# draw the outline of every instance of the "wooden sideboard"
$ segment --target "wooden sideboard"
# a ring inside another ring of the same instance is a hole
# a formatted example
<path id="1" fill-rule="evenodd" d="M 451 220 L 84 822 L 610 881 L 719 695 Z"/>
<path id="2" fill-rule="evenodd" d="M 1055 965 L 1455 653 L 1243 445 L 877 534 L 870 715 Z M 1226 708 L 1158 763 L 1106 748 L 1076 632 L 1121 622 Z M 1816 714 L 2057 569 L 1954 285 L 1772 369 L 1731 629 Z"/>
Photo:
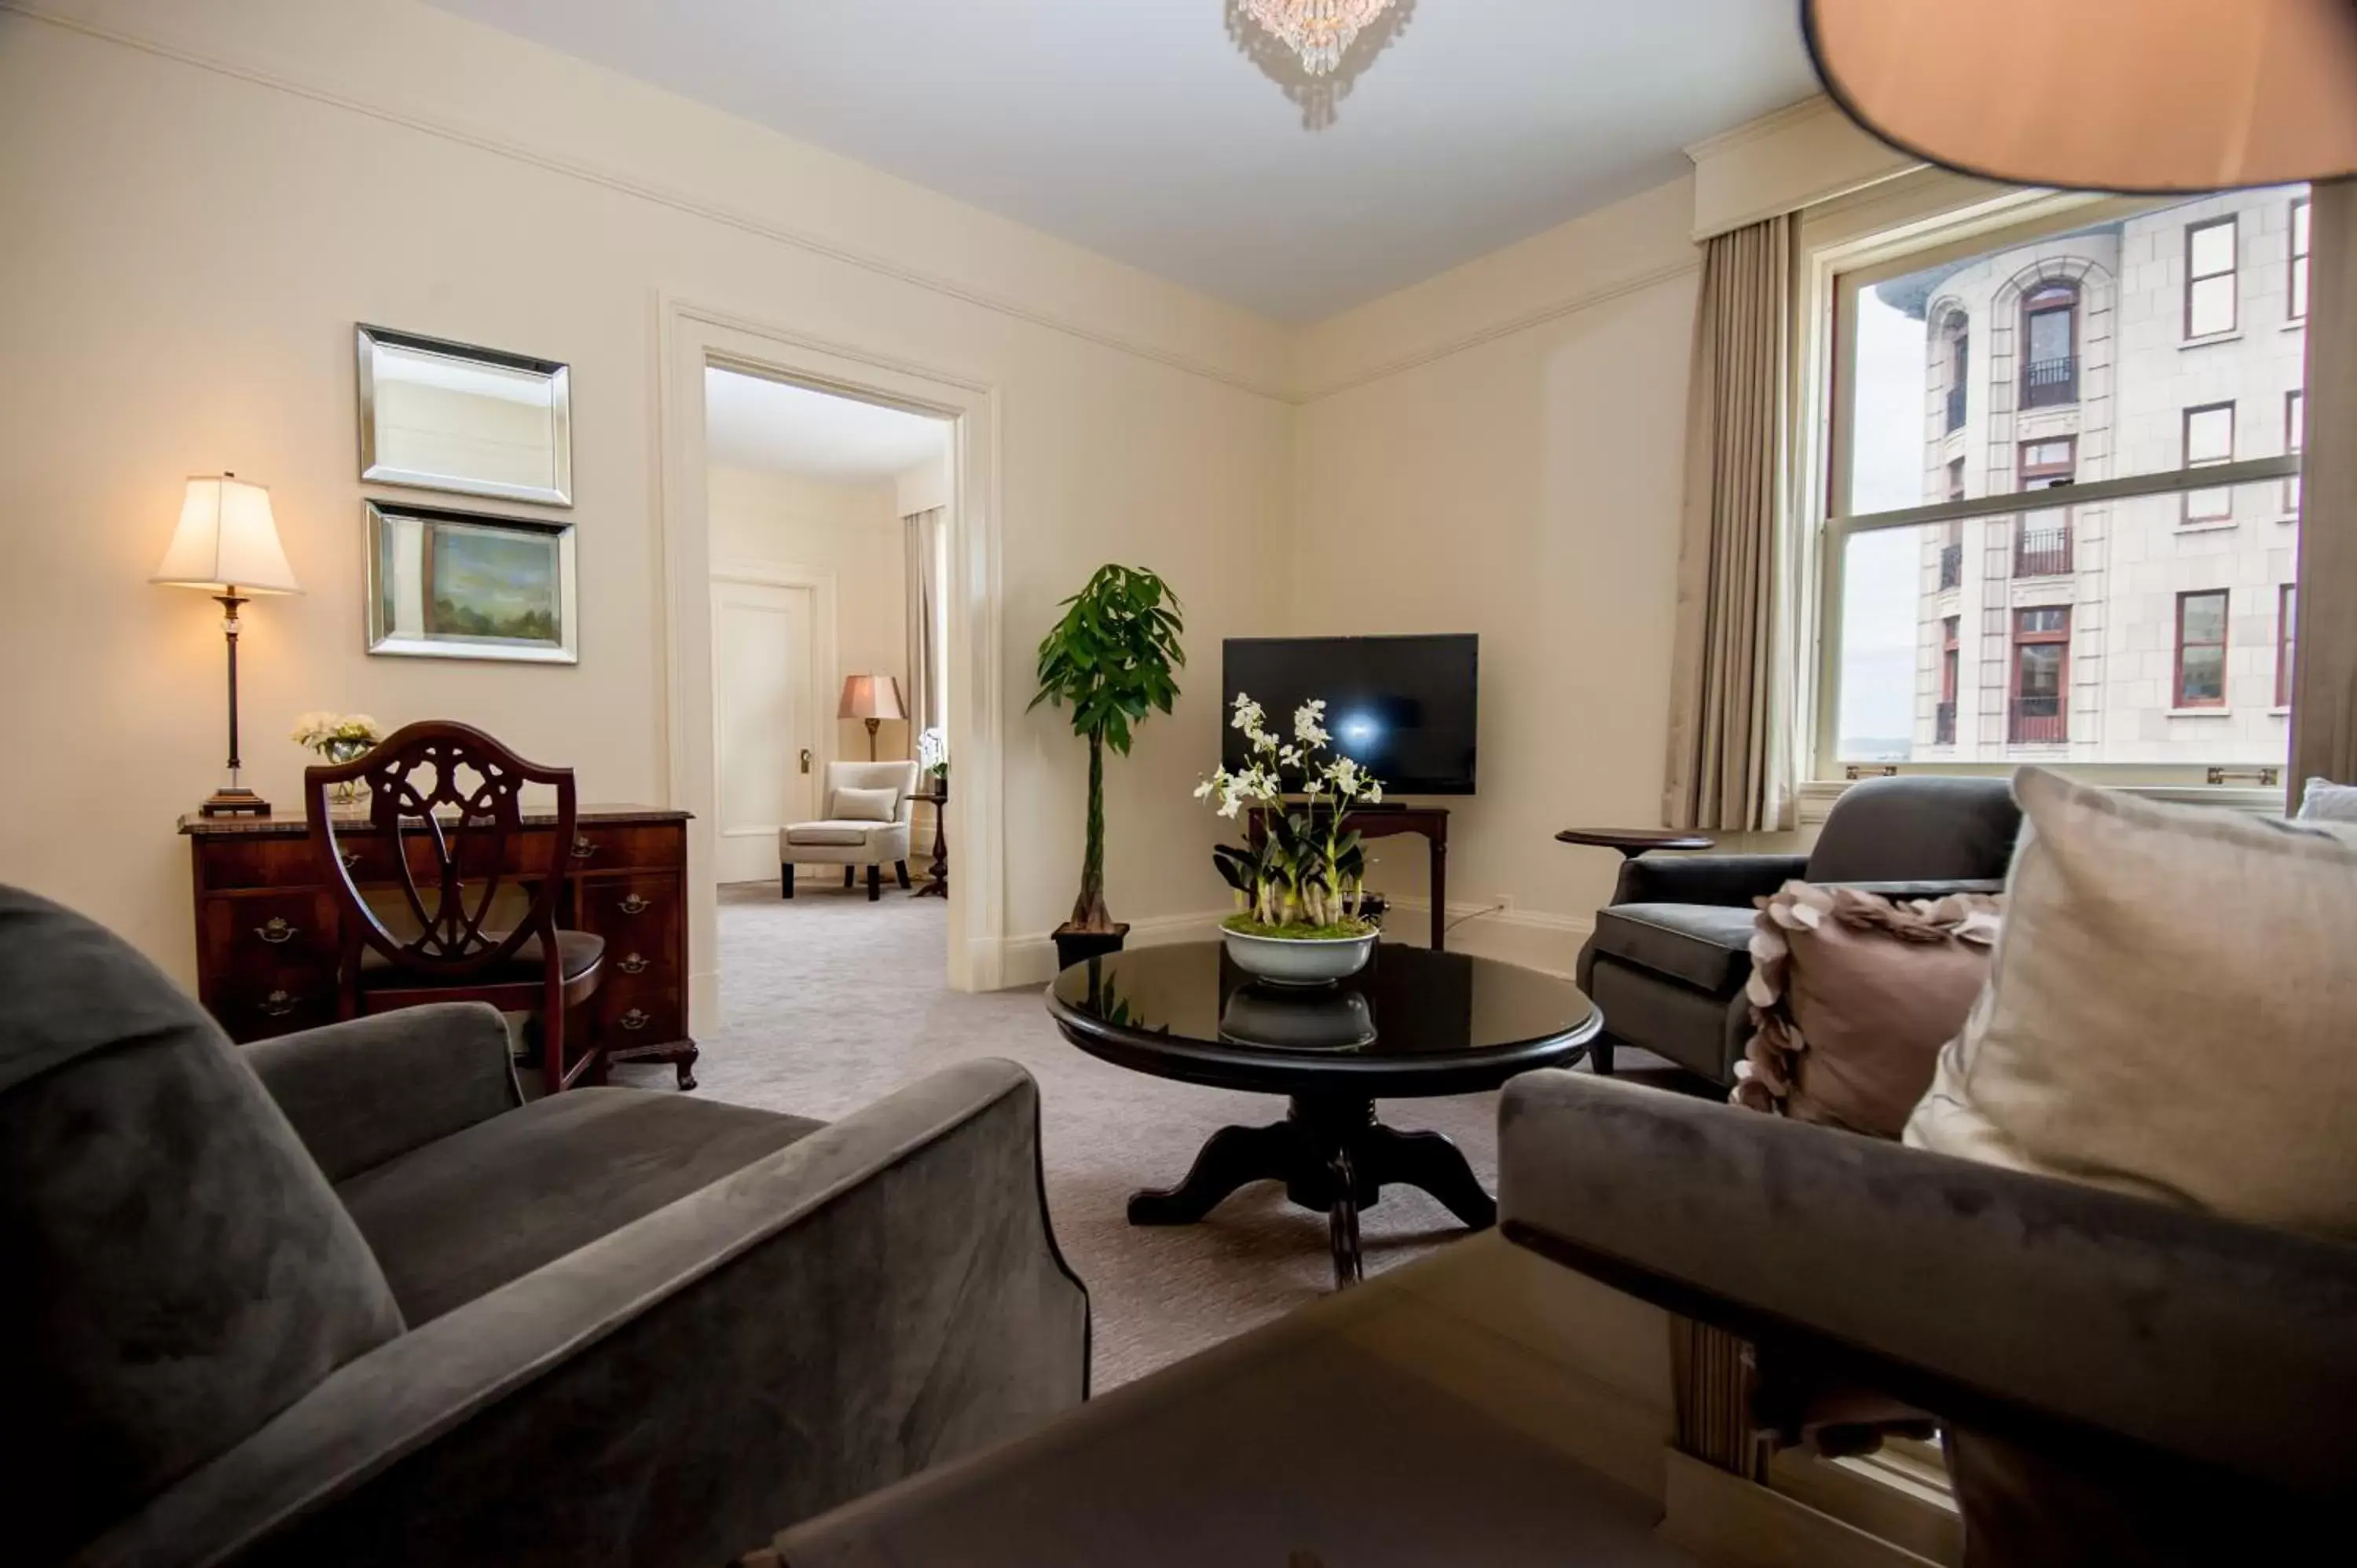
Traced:
<path id="1" fill-rule="evenodd" d="M 606 938 L 605 972 L 598 991 L 568 1017 L 569 1038 L 596 1046 L 612 1061 L 654 1061 L 673 1064 L 681 1089 L 694 1089 L 697 1048 L 689 1034 L 685 812 L 642 806 L 582 806 L 574 841 L 557 853 L 553 815 L 526 812 L 511 874 L 528 880 L 549 874 L 553 861 L 565 883 L 558 923 Z M 339 904 L 318 864 L 302 815 L 203 819 L 183 816 L 178 831 L 191 839 L 199 997 L 233 1039 L 242 1043 L 333 1022 L 338 1011 Z M 363 823 L 346 828 L 337 818 L 361 890 L 399 886 L 391 847 Z"/>

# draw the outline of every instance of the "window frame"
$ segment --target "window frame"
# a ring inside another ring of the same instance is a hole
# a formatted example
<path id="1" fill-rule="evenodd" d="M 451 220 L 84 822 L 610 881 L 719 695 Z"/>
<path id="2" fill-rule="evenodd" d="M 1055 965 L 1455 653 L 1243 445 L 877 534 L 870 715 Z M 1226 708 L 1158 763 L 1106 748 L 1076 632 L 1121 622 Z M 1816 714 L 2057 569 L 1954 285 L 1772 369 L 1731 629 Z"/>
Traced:
<path id="1" fill-rule="evenodd" d="M 2310 273 L 2309 257 L 2312 245 L 2312 217 L 2309 196 L 2293 197 L 2288 207 L 2286 321 L 2305 323 L 2309 316 Z"/>
<path id="2" fill-rule="evenodd" d="M 2070 745 L 2071 714 L 2069 700 L 2072 639 L 2076 619 L 2072 604 L 2015 606 L 2010 610 L 2007 697 L 2007 746 Z M 2030 648 L 2057 648 L 2054 701 L 2057 708 L 2054 716 L 2062 732 L 2057 736 L 2030 740 L 2019 738 L 2014 729 L 2022 717 L 2018 709 L 2023 697 L 2022 678 L 2026 664 L 2025 651 Z M 2062 620 L 2059 628 L 2032 630 L 2025 628 L 2025 618 L 2050 611 L 2059 612 Z"/>
<path id="3" fill-rule="evenodd" d="M 2190 472 L 2233 466 L 2239 435 L 2236 399 L 2184 407 L 2180 425 L 2180 458 L 2182 469 Z M 2214 526 L 2233 521 L 2235 499 L 2233 484 L 2188 488 L 2181 495 L 2180 527 Z M 2196 416 L 2223 411 L 2227 419 L 2226 456 L 2196 460 L 2191 455 L 2193 424 Z M 2196 497 L 2212 491 L 2222 492 L 2225 498 L 2222 512 L 2195 512 Z"/>
<path id="4" fill-rule="evenodd" d="M 2288 712 L 2292 701 L 2297 640 L 2296 620 L 2298 585 L 2295 581 L 2277 585 L 2277 611 L 2276 642 L 2275 708 Z"/>
<path id="5" fill-rule="evenodd" d="M 2189 341 L 2219 338 L 2236 331 L 2241 328 L 2239 304 L 2240 240 L 2239 214 L 2231 213 L 2186 224 L 2184 231 L 2184 274 L 2182 308 L 2183 338 Z M 2225 326 L 2196 333 L 2193 322 L 2195 291 L 2199 284 L 2219 278 L 2228 279 L 2228 320 Z M 2194 253 L 2198 235 L 2219 227 L 2231 230 L 2227 267 L 2218 272 L 2197 274 L 2194 270 Z"/>
<path id="6" fill-rule="evenodd" d="M 2284 395 L 2285 419 L 2285 454 L 2297 459 L 2304 455 L 2305 387 L 2288 390 Z M 2298 473 L 2283 478 L 2281 490 L 2282 510 L 2295 520 L 2300 513 L 2302 503 L 2301 478 Z"/>
<path id="7" fill-rule="evenodd" d="M 1933 745 L 1954 746 L 1961 684 L 1961 614 L 1953 614 L 1942 618 L 1941 675 L 1941 694 L 1937 701 Z M 1937 713 L 1939 705 L 1947 708 L 1948 733 L 1944 740 L 1939 736 Z"/>
<path id="8" fill-rule="evenodd" d="M 2173 639 L 2174 650 L 2170 714 L 2230 707 L 2228 656 L 2232 646 L 2231 620 L 2232 595 L 2228 587 L 2181 590 L 2175 595 Z M 2218 694 L 2215 699 L 2188 699 L 2185 685 L 2185 657 L 2189 647 L 2217 648 L 2219 666 Z M 2219 640 L 2189 645 L 2186 634 L 2186 614 L 2189 601 L 2213 597 L 2219 601 Z"/>
<path id="9" fill-rule="evenodd" d="M 2020 334 L 2018 409 L 2069 406 L 2079 403 L 2079 355 L 2083 294 L 2075 280 L 2050 277 L 2024 292 L 2019 305 Z M 2034 397 L 2032 377 L 2041 361 L 2031 359 L 2033 324 L 2040 316 L 2062 315 L 2065 318 L 2065 350 L 2061 362 L 2068 367 L 2067 376 L 2060 383 L 2066 395 L 2045 398 Z M 2039 304 L 2040 299 L 2061 295 L 2060 303 Z"/>

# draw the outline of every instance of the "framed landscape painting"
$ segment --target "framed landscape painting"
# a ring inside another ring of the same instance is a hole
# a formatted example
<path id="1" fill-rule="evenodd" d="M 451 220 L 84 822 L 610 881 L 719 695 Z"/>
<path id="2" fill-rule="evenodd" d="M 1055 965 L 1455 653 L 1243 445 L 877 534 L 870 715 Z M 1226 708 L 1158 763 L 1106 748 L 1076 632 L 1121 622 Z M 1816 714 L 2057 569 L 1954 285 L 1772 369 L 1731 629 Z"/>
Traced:
<path id="1" fill-rule="evenodd" d="M 575 525 L 370 501 L 366 503 L 368 580 L 368 651 L 383 655 L 578 663 Z"/>

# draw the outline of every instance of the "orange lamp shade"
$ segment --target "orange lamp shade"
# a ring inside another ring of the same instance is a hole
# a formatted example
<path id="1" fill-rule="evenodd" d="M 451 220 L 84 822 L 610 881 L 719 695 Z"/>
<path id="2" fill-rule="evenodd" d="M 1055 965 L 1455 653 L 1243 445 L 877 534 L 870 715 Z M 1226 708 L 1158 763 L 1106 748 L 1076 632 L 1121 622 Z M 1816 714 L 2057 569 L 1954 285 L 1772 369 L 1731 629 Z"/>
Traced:
<path id="1" fill-rule="evenodd" d="M 839 703 L 838 719 L 901 720 L 907 716 L 896 678 L 888 674 L 856 674 L 845 678 Z"/>
<path id="2" fill-rule="evenodd" d="M 1803 0 L 1807 44 L 1826 90 L 1860 125 L 1906 152 L 1947 167 L 2011 184 L 2139 194 L 2249 188 L 2343 177 L 2357 171 L 2357 4 L 2350 0 Z"/>

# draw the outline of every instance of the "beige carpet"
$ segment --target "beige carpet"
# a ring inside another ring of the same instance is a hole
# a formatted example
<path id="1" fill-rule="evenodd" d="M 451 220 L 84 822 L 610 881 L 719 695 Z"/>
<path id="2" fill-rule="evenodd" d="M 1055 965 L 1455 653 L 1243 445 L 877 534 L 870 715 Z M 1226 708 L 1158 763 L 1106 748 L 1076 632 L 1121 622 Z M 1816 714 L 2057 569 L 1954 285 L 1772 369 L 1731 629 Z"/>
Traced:
<path id="1" fill-rule="evenodd" d="M 1325 1217 L 1291 1208 L 1275 1183 L 1245 1187 L 1199 1226 L 1132 1229 L 1123 1208 L 1132 1189 L 1177 1182 L 1209 1133 L 1229 1121 L 1256 1124 L 1282 1117 L 1282 1100 L 1189 1086 L 1130 1072 L 1090 1058 L 1060 1038 L 1034 988 L 968 996 L 945 986 L 946 908 L 888 890 L 880 904 L 838 889 L 803 889 L 789 903 L 768 883 L 722 888 L 720 930 L 723 1018 L 698 1027 L 700 1093 L 717 1100 L 832 1120 L 951 1062 L 988 1055 L 1014 1059 L 1032 1073 L 1042 1089 L 1044 1159 L 1051 1222 L 1065 1256 L 1091 1291 L 1094 1333 L 1094 1387 L 1103 1391 L 1273 1318 L 1331 1288 Z M 1376 1273 L 1466 1234 L 1445 1210 L 1420 1192 L 1394 1187 L 1361 1220 L 1367 1270 Z M 1494 1095 L 1387 1102 L 1378 1111 L 1395 1126 L 1440 1130 L 1460 1144 L 1483 1181 L 1495 1186 Z M 669 1069 L 618 1071 L 617 1082 L 666 1084 Z"/>

